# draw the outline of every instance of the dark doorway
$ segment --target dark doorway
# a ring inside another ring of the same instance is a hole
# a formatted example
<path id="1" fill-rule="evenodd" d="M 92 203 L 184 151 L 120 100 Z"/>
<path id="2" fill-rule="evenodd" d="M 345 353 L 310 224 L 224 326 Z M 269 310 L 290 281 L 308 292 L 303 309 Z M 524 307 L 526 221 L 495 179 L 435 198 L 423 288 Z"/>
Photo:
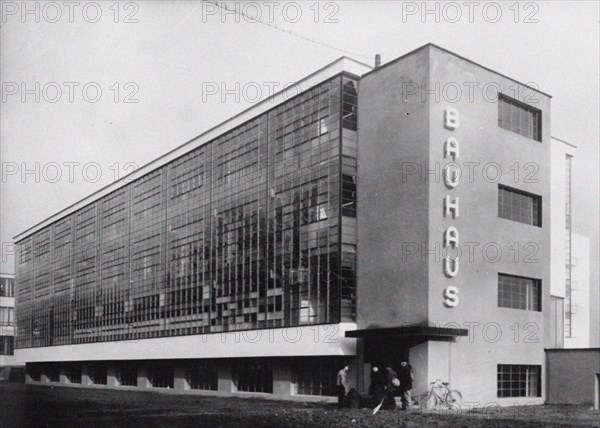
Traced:
<path id="1" fill-rule="evenodd" d="M 385 364 L 390 363 L 395 370 L 399 369 L 400 362 L 404 360 L 408 361 L 409 355 L 409 346 L 396 340 L 393 338 L 365 338 L 365 363 L 369 363 L 375 366 L 379 367 L 383 370 L 385 368 Z"/>

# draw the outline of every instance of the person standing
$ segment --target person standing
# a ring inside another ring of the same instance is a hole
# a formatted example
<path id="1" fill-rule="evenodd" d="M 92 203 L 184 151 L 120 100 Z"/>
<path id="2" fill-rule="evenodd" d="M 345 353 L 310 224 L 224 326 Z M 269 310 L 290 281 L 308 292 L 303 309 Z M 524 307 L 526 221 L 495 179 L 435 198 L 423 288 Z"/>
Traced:
<path id="1" fill-rule="evenodd" d="M 349 391 L 348 376 L 348 372 L 349 368 L 347 364 L 338 372 L 337 377 L 337 388 L 338 404 L 338 408 L 344 407 L 345 398 Z"/>
<path id="2" fill-rule="evenodd" d="M 412 386 L 414 379 L 414 374 L 411 365 L 407 361 L 403 360 L 400 367 L 399 372 L 400 388 L 400 392 L 402 403 L 402 410 L 406 410 L 408 406 L 411 401 L 411 394 Z"/>
<path id="3" fill-rule="evenodd" d="M 369 392 L 375 404 L 379 404 L 385 396 L 384 387 L 385 385 L 383 375 L 376 365 L 372 369 L 370 376 L 370 383 Z"/>
<path id="4" fill-rule="evenodd" d="M 385 395 L 384 408 L 391 410 L 396 409 L 395 394 L 396 390 L 399 385 L 399 381 L 397 373 L 392 369 L 391 364 L 386 364 L 386 372 Z"/>

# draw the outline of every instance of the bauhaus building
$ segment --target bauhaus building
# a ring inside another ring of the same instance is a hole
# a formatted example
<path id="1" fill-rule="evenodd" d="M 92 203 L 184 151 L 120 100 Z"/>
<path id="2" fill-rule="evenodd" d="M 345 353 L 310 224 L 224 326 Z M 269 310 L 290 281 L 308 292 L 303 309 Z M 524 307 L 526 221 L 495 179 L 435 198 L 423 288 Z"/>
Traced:
<path id="1" fill-rule="evenodd" d="M 543 403 L 545 395 L 545 347 L 553 340 L 550 326 L 550 96 L 434 45 L 428 44 L 376 68 L 343 57 L 298 82 L 295 93 L 279 92 L 140 169 L 136 173 L 93 194 L 17 236 L 16 286 L 16 357 L 26 362 L 29 382 L 119 388 L 167 388 L 179 391 L 307 397 L 335 395 L 335 373 L 347 363 L 350 367 L 350 382 L 362 393 L 368 389 L 370 367 L 407 358 L 415 370 L 414 393 L 425 392 L 429 382 L 442 378 L 461 391 L 466 403 Z"/>

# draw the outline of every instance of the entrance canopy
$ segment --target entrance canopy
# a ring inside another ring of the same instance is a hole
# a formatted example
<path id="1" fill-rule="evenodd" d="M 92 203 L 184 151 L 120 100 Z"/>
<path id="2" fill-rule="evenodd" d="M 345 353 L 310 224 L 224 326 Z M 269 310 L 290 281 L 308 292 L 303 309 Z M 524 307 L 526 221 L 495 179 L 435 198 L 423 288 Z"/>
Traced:
<path id="1" fill-rule="evenodd" d="M 413 325 L 397 327 L 375 328 L 371 328 L 359 330 L 346 331 L 344 336 L 354 338 L 360 338 L 374 340 L 395 340 L 412 345 L 428 341 L 454 341 L 456 337 L 468 335 L 468 330 L 459 328 L 436 327 L 421 325 Z"/>

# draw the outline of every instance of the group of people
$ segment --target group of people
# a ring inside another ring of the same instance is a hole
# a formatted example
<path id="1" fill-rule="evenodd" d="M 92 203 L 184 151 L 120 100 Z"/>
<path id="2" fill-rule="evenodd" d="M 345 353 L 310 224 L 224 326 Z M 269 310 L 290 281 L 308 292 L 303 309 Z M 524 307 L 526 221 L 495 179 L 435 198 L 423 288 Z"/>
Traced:
<path id="1" fill-rule="evenodd" d="M 379 404 L 383 404 L 382 408 L 392 410 L 396 409 L 395 395 L 401 395 L 402 410 L 406 410 L 411 402 L 411 392 L 414 379 L 414 374 L 411 366 L 408 362 L 403 360 L 397 373 L 388 362 L 385 366 L 385 372 L 380 371 L 377 366 L 373 366 L 371 371 L 369 393 L 375 403 Z M 350 392 L 348 380 L 348 371 L 349 367 L 347 365 L 338 372 L 337 378 L 338 398 L 338 406 L 342 407 L 342 404 Z"/>
<path id="2" fill-rule="evenodd" d="M 393 369 L 389 363 L 385 365 L 385 373 L 382 373 L 377 366 L 373 367 L 370 375 L 371 383 L 369 390 L 370 394 L 377 403 L 383 401 L 383 407 L 392 410 L 396 408 L 395 396 L 400 394 L 402 406 L 402 410 L 406 410 L 411 400 L 411 393 L 414 376 L 412 368 L 407 361 L 401 361 L 398 373 Z"/>

